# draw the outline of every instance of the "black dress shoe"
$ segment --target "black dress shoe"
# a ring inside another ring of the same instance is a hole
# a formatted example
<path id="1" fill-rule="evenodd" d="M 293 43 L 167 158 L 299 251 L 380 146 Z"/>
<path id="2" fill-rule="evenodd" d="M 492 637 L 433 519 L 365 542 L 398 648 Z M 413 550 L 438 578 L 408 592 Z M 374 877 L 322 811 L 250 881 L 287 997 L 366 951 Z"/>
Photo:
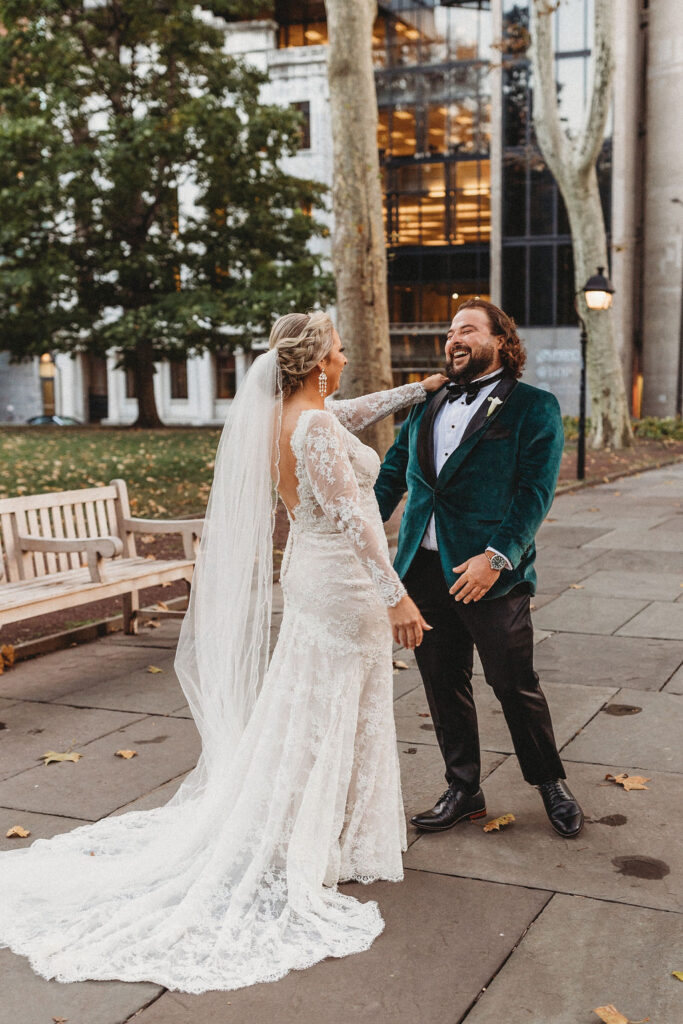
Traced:
<path id="1" fill-rule="evenodd" d="M 552 826 L 559 835 L 566 838 L 575 837 L 581 831 L 584 821 L 584 816 L 581 808 L 566 784 L 563 780 L 554 780 L 542 784 L 537 787 L 542 796 L 547 814 Z"/>
<path id="2" fill-rule="evenodd" d="M 484 795 L 480 788 L 474 795 L 467 794 L 459 785 L 451 785 L 442 795 L 431 810 L 413 816 L 410 820 L 412 824 L 421 829 L 428 831 L 442 831 L 450 828 L 463 819 L 475 820 L 486 815 L 486 807 Z"/>

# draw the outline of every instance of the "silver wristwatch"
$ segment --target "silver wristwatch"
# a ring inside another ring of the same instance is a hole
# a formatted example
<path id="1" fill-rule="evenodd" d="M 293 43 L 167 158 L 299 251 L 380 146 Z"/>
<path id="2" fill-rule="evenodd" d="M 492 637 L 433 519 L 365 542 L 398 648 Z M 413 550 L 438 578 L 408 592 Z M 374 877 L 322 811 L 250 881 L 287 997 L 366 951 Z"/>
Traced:
<path id="1" fill-rule="evenodd" d="M 500 554 L 487 551 L 485 553 L 492 570 L 499 571 L 507 568 L 507 560 Z"/>

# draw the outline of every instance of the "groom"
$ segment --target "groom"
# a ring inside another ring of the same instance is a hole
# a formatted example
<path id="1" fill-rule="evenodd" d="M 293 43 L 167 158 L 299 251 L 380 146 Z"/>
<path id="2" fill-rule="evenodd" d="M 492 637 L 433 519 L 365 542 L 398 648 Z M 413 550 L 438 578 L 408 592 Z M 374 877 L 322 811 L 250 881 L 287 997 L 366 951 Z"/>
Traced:
<path id="1" fill-rule="evenodd" d="M 552 394 L 519 382 L 526 357 L 513 320 L 492 303 L 477 298 L 461 304 L 450 326 L 445 347 L 447 384 L 424 404 L 413 407 L 381 469 L 375 490 L 383 520 L 388 520 L 407 488 L 408 497 L 401 523 L 395 567 L 431 629 L 415 652 L 446 770 L 447 789 L 432 809 L 411 818 L 412 823 L 426 831 L 444 831 L 463 819 L 486 815 L 485 799 L 480 787 L 480 754 L 476 712 L 472 692 L 473 647 L 477 647 L 487 681 L 500 701 L 524 778 L 539 789 L 552 826 L 563 837 L 576 837 L 583 825 L 583 812 L 564 781 L 565 773 L 556 746 L 548 707 L 533 666 L 533 633 L 529 603 L 536 586 L 534 538 L 552 503 L 563 447 L 563 428 L 558 402 Z"/>

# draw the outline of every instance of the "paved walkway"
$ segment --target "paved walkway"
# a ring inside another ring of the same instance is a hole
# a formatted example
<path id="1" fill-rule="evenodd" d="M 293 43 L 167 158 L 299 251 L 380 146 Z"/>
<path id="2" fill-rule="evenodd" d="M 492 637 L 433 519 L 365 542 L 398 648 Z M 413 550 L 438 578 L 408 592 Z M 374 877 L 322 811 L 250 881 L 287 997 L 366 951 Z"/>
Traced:
<path id="1" fill-rule="evenodd" d="M 136 1024 L 203 1024 L 210 1019 L 227 1024 L 336 1024 L 595 1024 L 594 1007 L 612 1003 L 634 1022 L 648 1016 L 652 1024 L 679 1024 L 683 1019 L 683 986 L 670 972 L 683 969 L 683 854 L 680 823 L 683 651 L 683 464 L 558 498 L 539 536 L 540 594 L 536 597 L 537 665 L 549 702 L 571 785 L 585 807 L 588 823 L 577 841 L 563 841 L 550 830 L 537 793 L 523 783 L 500 711 L 479 674 L 476 681 L 489 814 L 515 813 L 517 823 L 500 833 L 484 833 L 480 824 L 463 824 L 442 835 L 420 837 L 411 829 L 404 883 L 348 888 L 361 899 L 378 899 L 388 926 L 369 952 L 339 961 L 328 961 L 276 983 L 234 992 L 191 996 L 167 992 L 154 984 L 88 983 L 65 986 L 36 978 L 24 959 L 0 950 L 0 1024 L 50 1024 L 53 1018 L 66 1018 L 70 1024 L 117 1024 L 135 1016 Z M 177 624 L 167 622 L 137 638 L 119 635 L 19 664 L 0 680 L 0 844 L 13 848 L 100 817 L 165 802 L 198 756 L 197 735 L 172 669 Z M 430 805 L 442 788 L 442 767 L 414 659 L 402 652 L 397 655 L 409 668 L 396 670 L 396 717 L 407 814 Z M 71 744 L 86 755 L 78 764 L 35 765 L 44 750 L 66 750 Z M 604 778 L 623 771 L 649 776 L 648 790 L 625 792 Z M 31 839 L 4 839 L 6 831 L 17 823 L 31 830 Z M 127 762 L 113 756 L 118 748 L 136 748 L 139 756 Z"/>

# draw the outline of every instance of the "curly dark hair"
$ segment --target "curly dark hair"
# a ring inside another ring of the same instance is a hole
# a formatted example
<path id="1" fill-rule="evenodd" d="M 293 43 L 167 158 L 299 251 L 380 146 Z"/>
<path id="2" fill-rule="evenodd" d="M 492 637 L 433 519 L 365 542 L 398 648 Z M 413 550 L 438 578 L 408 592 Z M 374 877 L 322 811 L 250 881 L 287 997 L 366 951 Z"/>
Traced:
<path id="1" fill-rule="evenodd" d="M 523 343 L 518 334 L 515 321 L 501 309 L 487 300 L 476 298 L 463 302 L 458 308 L 457 312 L 470 308 L 476 308 L 481 309 L 486 313 L 492 334 L 503 338 L 500 348 L 500 354 L 503 365 L 508 373 L 517 378 L 521 377 L 527 358 Z"/>

